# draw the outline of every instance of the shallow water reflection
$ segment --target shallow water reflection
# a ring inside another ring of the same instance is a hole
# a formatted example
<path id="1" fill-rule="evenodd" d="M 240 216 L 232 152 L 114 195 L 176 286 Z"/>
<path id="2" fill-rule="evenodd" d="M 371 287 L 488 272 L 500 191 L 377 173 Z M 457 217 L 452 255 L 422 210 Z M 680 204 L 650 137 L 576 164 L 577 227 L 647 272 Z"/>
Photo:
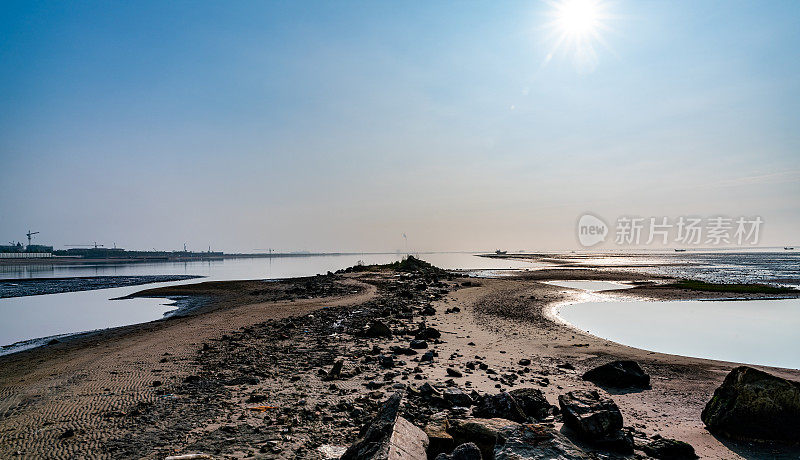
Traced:
<path id="1" fill-rule="evenodd" d="M 558 312 L 558 316 L 580 329 L 600 337 L 633 347 L 665 353 L 719 360 L 800 369 L 800 315 L 800 299 L 780 300 L 714 301 L 660 301 L 590 302 L 564 306 Z"/>

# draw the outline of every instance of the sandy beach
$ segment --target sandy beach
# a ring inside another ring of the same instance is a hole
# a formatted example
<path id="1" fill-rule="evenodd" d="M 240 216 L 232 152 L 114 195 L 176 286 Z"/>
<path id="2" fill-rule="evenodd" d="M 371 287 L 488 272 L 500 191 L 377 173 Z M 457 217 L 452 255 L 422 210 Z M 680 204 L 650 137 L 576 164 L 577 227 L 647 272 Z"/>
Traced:
<path id="1" fill-rule="evenodd" d="M 730 441 L 708 433 L 699 414 L 734 363 L 713 361 L 656 353 L 620 345 L 591 335 L 554 320 L 552 310 L 556 306 L 585 299 L 585 291 L 544 284 L 548 280 L 606 280 L 640 283 L 633 289 L 595 293 L 592 297 L 657 299 L 724 298 L 725 294 L 667 288 L 668 278 L 587 268 L 532 271 L 511 277 L 475 279 L 440 271 L 400 272 L 388 269 L 357 271 L 275 282 L 253 281 L 210 282 L 142 291 L 137 295 L 167 297 L 187 296 L 199 306 L 168 319 L 77 336 L 65 341 L 0 358 L 0 458 L 155 458 L 200 452 L 222 458 L 331 458 L 357 439 L 359 428 L 373 417 L 385 397 L 406 384 L 411 394 L 403 408 L 405 417 L 421 428 L 443 411 L 451 418 L 464 418 L 470 414 L 434 408 L 415 399 L 415 390 L 427 382 L 438 388 L 455 387 L 484 394 L 532 386 L 542 390 L 550 403 L 556 405 L 558 396 L 570 390 L 597 387 L 581 379 L 582 372 L 614 359 L 635 359 L 651 377 L 651 390 L 612 392 L 610 396 L 620 407 L 625 423 L 643 441 L 658 435 L 690 443 L 701 458 L 795 458 L 799 451 L 787 446 Z M 425 349 L 408 348 L 422 322 L 442 335 L 428 340 Z M 391 337 L 364 333 L 376 319 L 391 328 Z M 775 375 L 800 381 L 799 370 L 761 368 Z M 548 422 L 564 432 L 558 415 Z M 434 351 L 432 361 L 422 359 L 427 351 Z M 648 458 L 638 449 L 631 458 Z"/>

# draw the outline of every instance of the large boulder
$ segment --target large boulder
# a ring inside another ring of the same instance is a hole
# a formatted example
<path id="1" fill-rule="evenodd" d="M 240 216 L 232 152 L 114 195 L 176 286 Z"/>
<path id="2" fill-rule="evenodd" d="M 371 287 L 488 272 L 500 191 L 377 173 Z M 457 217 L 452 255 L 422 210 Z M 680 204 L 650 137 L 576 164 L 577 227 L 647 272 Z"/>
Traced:
<path id="1" fill-rule="evenodd" d="M 698 458 L 692 446 L 685 442 L 672 439 L 660 438 L 652 441 L 643 446 L 642 450 L 649 456 L 655 458 L 665 460 L 692 460 Z"/>
<path id="2" fill-rule="evenodd" d="M 550 415 L 552 407 L 545 397 L 541 390 L 534 388 L 518 388 L 509 392 L 514 399 L 523 411 L 525 415 L 541 421 Z"/>
<path id="3" fill-rule="evenodd" d="M 650 388 L 650 376 L 642 370 L 638 363 L 628 360 L 620 360 L 611 362 L 592 369 L 583 374 L 583 380 L 590 381 L 602 387 L 623 388 L 634 388 L 645 389 Z"/>
<path id="4" fill-rule="evenodd" d="M 720 387 L 715 390 L 714 394 L 702 412 L 701 418 L 710 431 L 726 436 L 741 439 L 800 441 L 800 382 L 787 380 L 747 366 L 741 366 L 732 370 L 726 377 Z"/>
<path id="5" fill-rule="evenodd" d="M 597 390 L 576 390 L 559 396 L 559 403 L 565 425 L 574 431 L 582 438 L 598 446 L 624 453 L 632 453 L 633 447 L 633 441 L 631 436 L 621 430 L 623 426 L 623 419 L 620 410 L 611 398 L 602 397 Z"/>
<path id="6" fill-rule="evenodd" d="M 373 420 L 361 430 L 359 439 L 345 451 L 340 460 L 427 460 L 428 437 L 424 432 L 399 415 L 399 408 L 404 396 L 404 390 L 400 390 L 390 397 Z"/>
<path id="7" fill-rule="evenodd" d="M 487 395 L 480 399 L 475 406 L 472 413 L 474 417 L 485 418 L 501 418 L 522 423 L 526 421 L 526 417 L 525 413 L 513 396 L 505 392 L 494 395 Z"/>

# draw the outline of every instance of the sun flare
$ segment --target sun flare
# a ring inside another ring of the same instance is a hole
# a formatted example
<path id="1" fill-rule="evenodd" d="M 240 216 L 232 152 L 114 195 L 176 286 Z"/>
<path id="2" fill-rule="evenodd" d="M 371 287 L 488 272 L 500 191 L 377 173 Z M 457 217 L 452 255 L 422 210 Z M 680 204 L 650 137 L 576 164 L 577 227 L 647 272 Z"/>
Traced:
<path id="1" fill-rule="evenodd" d="M 564 34 L 575 36 L 581 36 L 595 34 L 599 26 L 601 14 L 598 8 L 598 2 L 591 0 L 566 0 L 556 4 L 556 19 L 558 26 Z"/>
<path id="2" fill-rule="evenodd" d="M 602 32 L 607 31 L 608 9 L 608 2 L 604 0 L 554 0 L 548 2 L 551 7 L 549 14 L 550 20 L 546 27 L 550 32 L 550 37 L 553 43 L 551 52 L 548 54 L 547 61 L 560 53 L 569 56 L 579 69 L 592 71 L 597 63 L 597 56 L 595 48 L 597 44 L 603 44 Z"/>

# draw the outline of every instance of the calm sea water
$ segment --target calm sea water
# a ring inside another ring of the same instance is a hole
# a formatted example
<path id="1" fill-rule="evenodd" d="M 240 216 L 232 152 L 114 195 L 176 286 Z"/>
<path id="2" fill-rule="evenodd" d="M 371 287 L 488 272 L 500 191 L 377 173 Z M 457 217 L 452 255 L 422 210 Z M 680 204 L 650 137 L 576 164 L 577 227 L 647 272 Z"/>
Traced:
<path id="1" fill-rule="evenodd" d="M 0 355 L 39 345 L 44 341 L 35 339 L 139 323 L 157 319 L 173 309 L 164 299 L 149 299 L 111 300 L 111 298 L 122 297 L 147 288 L 200 282 L 209 280 L 274 279 L 322 274 L 355 265 L 360 261 L 366 264 L 387 263 L 398 260 L 403 256 L 394 254 L 365 254 L 353 255 L 228 259 L 213 261 L 148 263 L 144 264 L 94 265 L 0 266 L 0 278 L 68 277 L 110 275 L 148 275 L 185 274 L 206 276 L 202 279 L 89 291 L 0 299 L 0 346 L 24 342 L 12 347 L 0 348 Z M 529 262 L 489 259 L 461 253 L 437 253 L 418 256 L 438 266 L 451 269 L 480 269 L 485 273 L 501 274 L 511 269 L 524 269 L 538 266 Z"/>

